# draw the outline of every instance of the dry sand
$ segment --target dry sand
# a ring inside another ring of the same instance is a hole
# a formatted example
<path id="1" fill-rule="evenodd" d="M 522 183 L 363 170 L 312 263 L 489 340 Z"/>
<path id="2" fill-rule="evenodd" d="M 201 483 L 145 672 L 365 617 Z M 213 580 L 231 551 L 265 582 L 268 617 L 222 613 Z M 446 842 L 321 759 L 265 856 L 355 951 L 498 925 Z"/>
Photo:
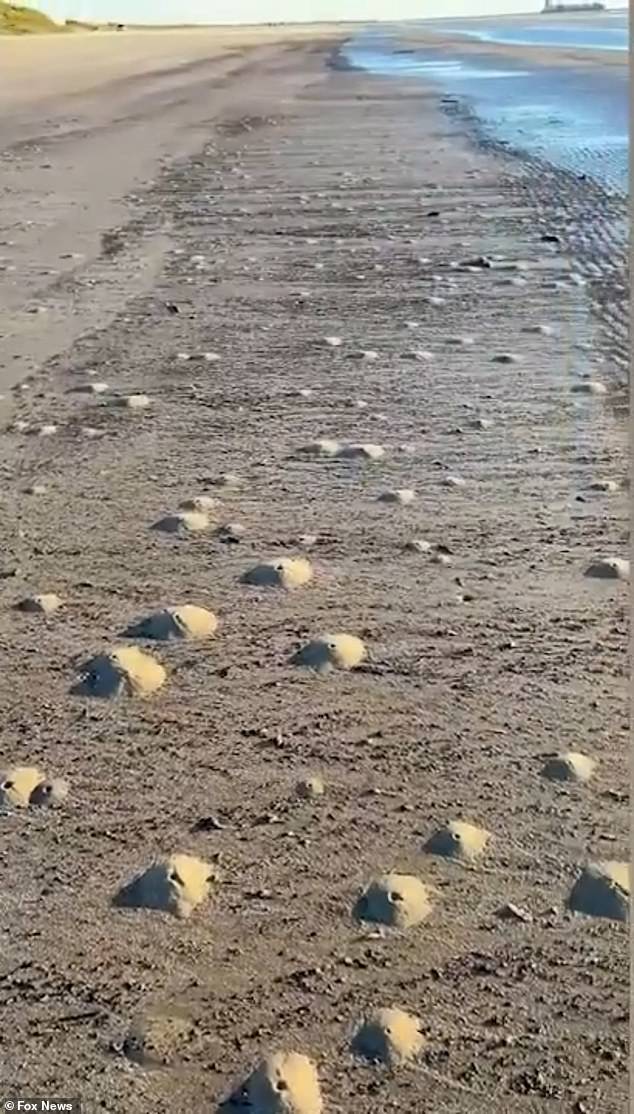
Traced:
<path id="1" fill-rule="evenodd" d="M 3 123 L 3 248 L 2 286 L 5 384 L 28 380 L 10 391 L 17 426 L 0 434 L 1 767 L 35 766 L 71 784 L 58 810 L 23 809 L 1 816 L 3 873 L 1 991 L 3 1092 L 83 1097 L 85 1110 L 119 1114 L 216 1109 L 265 1056 L 295 1050 L 315 1062 L 326 1114 L 510 1114 L 621 1114 L 627 1097 L 627 926 L 568 912 L 568 895 L 587 863 L 627 859 L 626 582 L 584 577 L 592 561 L 627 554 L 627 493 L 593 490 L 596 479 L 624 480 L 626 465 L 623 275 L 611 201 L 557 173 L 477 146 L 460 117 L 447 118 L 426 89 L 328 69 L 323 45 L 298 48 L 267 46 L 148 79 L 127 78 L 108 96 L 53 97 L 25 145 L 14 132 L 37 117 L 32 105 Z M 81 663 L 124 642 L 130 622 L 176 602 L 206 607 L 220 618 L 213 641 L 147 644 L 167 671 L 168 683 L 146 699 L 95 700 L 71 694 Z M 183 922 L 159 911 L 113 907 L 113 893 L 142 867 L 175 851 L 222 866 L 219 892 Z M 394 1074 L 354 1056 L 349 1044 L 361 1019 L 393 1004 L 421 1021 L 422 1055 Z M 403 931 L 354 919 L 355 902 L 371 880 L 392 873 L 419 877 L 432 896 L 430 916 Z M 308 533 L 316 579 L 299 592 L 257 591 L 241 583 L 243 572 L 269 554 L 293 556 Z M 329 629 L 362 637 L 369 655 L 355 670 L 318 673 L 291 664 L 298 648 Z M 173 537 L 150 528 L 195 493 L 219 498 L 213 521 L 241 524 L 230 545 L 215 530 Z M 428 835 L 457 817 L 495 834 L 482 859 L 467 865 L 424 852 Z M 385 446 L 381 461 L 301 458 L 297 448 L 323 438 Z M 578 750 L 599 762 L 588 784 L 555 783 L 541 775 L 548 755 Z M 147 393 L 153 405 L 137 413 L 77 391 L 90 370 L 117 395 Z M 157 1065 L 126 1053 L 126 1034 L 162 1017 Z M 42 591 L 57 593 L 65 605 L 49 617 L 21 613 L 14 604 Z M 380 504 L 381 491 L 412 488 L 418 497 L 409 507 Z M 453 261 L 499 253 L 505 267 L 459 269 Z M 583 374 L 608 384 L 605 397 L 571 393 Z M 590 281 L 552 286 L 571 261 Z M 296 787 L 321 776 L 327 792 L 307 801 Z M 434 354 L 424 362 L 402 358 L 415 345 Z M 380 354 L 368 364 L 346 357 L 361 349 Z M 491 359 L 506 350 L 522 358 L 504 367 Z M 241 486 L 216 486 L 223 472 L 240 476 Z M 429 553 L 405 549 L 413 537 L 431 543 Z M 48 424 L 58 427 L 49 438 L 24 432 Z M 469 334 L 470 347 L 446 343 Z"/>

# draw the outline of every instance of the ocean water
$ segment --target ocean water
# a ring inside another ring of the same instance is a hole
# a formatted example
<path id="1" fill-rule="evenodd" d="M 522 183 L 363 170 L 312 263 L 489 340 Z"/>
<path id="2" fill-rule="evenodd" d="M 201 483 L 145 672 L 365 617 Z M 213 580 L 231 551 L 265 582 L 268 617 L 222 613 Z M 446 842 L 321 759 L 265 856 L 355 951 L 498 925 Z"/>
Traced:
<path id="1" fill-rule="evenodd" d="M 576 173 L 590 176 L 610 192 L 628 193 L 628 77 L 626 65 L 581 67 L 533 64 L 497 54 L 448 52 L 425 47 L 410 53 L 398 53 L 406 39 L 406 26 L 390 29 L 371 28 L 347 43 L 345 50 L 347 60 L 356 67 L 385 75 L 418 78 L 462 99 L 478 119 L 484 135 Z M 496 42 L 495 36 L 512 28 L 493 21 L 478 21 L 478 35 L 487 34 Z M 535 22 L 530 18 L 524 23 L 514 23 L 512 29 L 518 42 L 522 27 L 528 32 Z M 567 28 L 571 38 L 577 27 L 587 31 L 586 21 L 571 21 Z M 601 36 L 609 20 L 600 17 L 593 32 Z M 457 31 L 458 22 L 442 25 L 444 33 Z M 558 25 L 549 24 L 541 34 L 557 34 Z M 546 21 L 559 17 L 543 16 Z"/>
<path id="2" fill-rule="evenodd" d="M 587 17 L 562 16 L 556 13 L 514 21 L 506 25 L 494 19 L 456 20 L 449 22 L 434 21 L 423 25 L 430 32 L 463 36 L 485 42 L 519 45 L 570 47 L 581 49 L 627 50 L 629 33 L 627 11 L 616 11 L 598 14 Z"/>

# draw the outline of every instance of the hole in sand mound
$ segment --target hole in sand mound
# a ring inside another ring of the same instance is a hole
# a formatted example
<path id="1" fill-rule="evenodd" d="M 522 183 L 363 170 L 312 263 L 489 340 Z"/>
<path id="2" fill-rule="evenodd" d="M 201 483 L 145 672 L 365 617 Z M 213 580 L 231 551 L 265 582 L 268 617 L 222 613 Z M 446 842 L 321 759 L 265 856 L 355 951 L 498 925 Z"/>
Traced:
<path id="1" fill-rule="evenodd" d="M 344 459 L 356 459 L 372 461 L 377 461 L 382 460 L 385 456 L 385 449 L 380 445 L 372 443 L 361 443 L 355 444 L 344 445 L 338 455 Z"/>
<path id="2" fill-rule="evenodd" d="M 598 396 L 607 394 L 607 389 L 606 385 L 599 381 L 593 380 L 588 380 L 574 384 L 571 388 L 571 393 L 576 394 Z"/>
<path id="3" fill-rule="evenodd" d="M 209 514 L 217 508 L 218 504 L 218 500 L 208 495 L 200 495 L 184 500 L 179 504 L 179 510 L 187 512 L 193 512 L 203 514 Z"/>
<path id="4" fill-rule="evenodd" d="M 240 1103 L 244 1109 L 244 1098 L 251 1114 L 322 1114 L 323 1106 L 316 1067 L 310 1059 L 303 1054 L 279 1052 L 266 1057 L 251 1074 L 238 1094 L 233 1097 L 233 1103 Z"/>
<path id="5" fill-rule="evenodd" d="M 484 852 L 490 838 L 490 833 L 483 829 L 462 821 L 449 821 L 433 834 L 423 847 L 426 852 L 444 857 L 468 862 L 475 859 Z"/>
<path id="6" fill-rule="evenodd" d="M 336 457 L 341 451 L 341 446 L 339 442 L 328 439 L 322 439 L 307 444 L 298 450 L 298 455 L 310 458 L 329 458 Z"/>
<path id="7" fill-rule="evenodd" d="M 217 630 L 218 620 L 214 613 L 204 608 L 194 605 L 186 604 L 178 607 L 162 609 L 152 614 L 126 630 L 128 636 L 163 641 L 175 639 L 192 640 L 203 639 L 213 636 Z"/>
<path id="8" fill-rule="evenodd" d="M 611 557 L 598 560 L 589 566 L 586 570 L 584 575 L 589 578 L 604 579 L 616 579 L 625 580 L 629 579 L 630 573 L 630 564 L 629 560 Z"/>
<path id="9" fill-rule="evenodd" d="M 321 672 L 326 672 L 332 669 L 350 670 L 359 665 L 367 655 L 367 650 L 362 640 L 355 636 L 345 633 L 323 635 L 311 641 L 293 656 L 291 663 Z"/>
<path id="10" fill-rule="evenodd" d="M 165 533 L 186 535 L 185 534 L 202 532 L 210 528 L 211 523 L 207 514 L 193 511 L 184 511 L 166 516 L 153 525 L 152 529 Z"/>
<path id="11" fill-rule="evenodd" d="M 36 787 L 45 780 L 45 775 L 37 767 L 23 766 L 15 766 L 0 773 L 0 806 L 7 807 L 27 808 L 29 804 L 31 796 Z"/>
<path id="12" fill-rule="evenodd" d="M 589 864 L 585 867 L 572 888 L 568 901 L 569 908 L 573 911 L 591 916 L 607 918 L 619 921 L 627 921 L 629 913 L 630 877 L 629 863 L 617 861 L 604 861 Z"/>
<path id="13" fill-rule="evenodd" d="M 415 876 L 391 873 L 372 880 L 359 897 L 354 910 L 357 919 L 381 924 L 402 929 L 412 927 L 424 921 L 431 913 L 432 907 L 427 887 Z"/>
<path id="14" fill-rule="evenodd" d="M 520 362 L 520 357 L 516 354 L 507 352 L 494 355 L 492 358 L 492 362 L 504 365 L 516 364 Z"/>
<path id="15" fill-rule="evenodd" d="M 72 690 L 74 694 L 102 698 L 111 698 L 124 694 L 130 696 L 149 696 L 158 690 L 166 681 L 166 673 L 162 665 L 149 655 L 133 646 L 115 648 L 112 652 L 96 656 L 82 667 L 80 680 Z"/>
<path id="16" fill-rule="evenodd" d="M 420 1023 L 417 1018 L 398 1008 L 379 1008 L 366 1017 L 353 1038 L 352 1047 L 354 1052 L 373 1062 L 380 1062 L 393 1066 L 398 1066 L 414 1059 L 423 1049 L 425 1042 L 420 1030 Z"/>
<path id="17" fill-rule="evenodd" d="M 542 768 L 541 774 L 550 780 L 578 782 L 584 783 L 589 781 L 595 771 L 597 764 L 595 760 L 579 752 L 569 751 L 549 758 Z"/>
<path id="18" fill-rule="evenodd" d="M 323 795 L 325 791 L 325 786 L 322 778 L 316 775 L 301 779 L 298 783 L 296 789 L 297 795 L 304 799 L 315 799 Z"/>
<path id="19" fill-rule="evenodd" d="M 251 586 L 264 587 L 279 587 L 289 590 L 305 585 L 313 578 L 313 570 L 309 561 L 304 558 L 280 558 L 260 563 L 243 574 L 242 582 Z"/>
<path id="20" fill-rule="evenodd" d="M 62 600 L 55 593 L 44 593 L 26 597 L 17 604 L 17 609 L 23 612 L 36 614 L 51 615 L 62 606 Z"/>
<path id="21" fill-rule="evenodd" d="M 30 794 L 29 803 L 31 806 L 52 808 L 61 806 L 67 799 L 69 792 L 69 785 L 66 780 L 59 778 L 53 778 L 44 780 L 37 784 Z"/>
<path id="22" fill-rule="evenodd" d="M 379 359 L 379 353 L 374 350 L 358 350 L 351 353 L 349 358 L 369 362 L 373 362 Z"/>
<path id="23" fill-rule="evenodd" d="M 475 342 L 475 338 L 470 335 L 464 335 L 460 336 L 451 336 L 447 337 L 445 343 L 450 346 L 457 347 L 471 347 Z"/>
<path id="24" fill-rule="evenodd" d="M 206 900 L 218 879 L 215 869 L 209 864 L 187 854 L 176 853 L 154 863 L 146 870 L 133 878 L 119 890 L 114 899 L 114 904 L 119 907 L 152 909 L 168 912 L 182 919 L 188 918 L 194 910 Z"/>
<path id="25" fill-rule="evenodd" d="M 415 492 L 411 489 L 398 489 L 383 492 L 378 498 L 379 502 L 393 505 L 406 506 L 412 504 L 416 498 Z"/>
<path id="26" fill-rule="evenodd" d="M 170 1012 L 158 1010 L 143 1014 L 133 1022 L 121 1045 L 122 1052 L 128 1059 L 143 1066 L 166 1066 L 174 1063 L 185 1048 L 194 1030 L 193 1020 L 183 1012 Z"/>

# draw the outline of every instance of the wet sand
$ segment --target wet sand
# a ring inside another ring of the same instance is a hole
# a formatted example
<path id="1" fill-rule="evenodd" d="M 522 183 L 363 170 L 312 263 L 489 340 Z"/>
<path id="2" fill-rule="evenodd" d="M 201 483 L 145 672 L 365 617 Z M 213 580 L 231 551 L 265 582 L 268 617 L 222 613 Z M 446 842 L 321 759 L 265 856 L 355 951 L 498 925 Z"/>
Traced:
<path id="1" fill-rule="evenodd" d="M 469 122 L 443 113 L 437 96 L 422 87 L 328 69 L 326 50 L 316 44 L 302 49 L 259 48 L 235 70 L 191 71 L 176 95 L 151 91 L 127 123 L 95 118 L 87 132 L 18 152 L 3 205 L 7 291 L 15 299 L 5 376 L 14 409 L 1 437 L 0 588 L 2 763 L 36 765 L 71 782 L 70 798 L 60 810 L 21 810 L 3 817 L 2 1020 L 8 1034 L 2 1073 L 17 1094 L 82 1095 L 87 1111 L 214 1110 L 262 1053 L 282 1047 L 306 1052 L 319 1066 L 326 1112 L 436 1111 L 440 1114 L 621 1112 L 627 1096 L 627 936 L 624 924 L 570 915 L 566 895 L 587 860 L 628 858 L 626 676 L 627 586 L 582 575 L 597 556 L 627 556 L 626 432 L 619 267 L 610 251 L 598 276 L 588 267 L 607 222 L 591 223 L 604 201 L 564 176 L 475 143 Z M 121 642 L 125 627 L 155 609 L 184 602 L 211 607 L 221 622 L 212 642 L 146 645 L 169 670 L 165 687 L 149 699 L 89 700 L 70 694 L 82 661 Z M 155 856 L 175 849 L 221 863 L 219 894 L 183 923 L 163 913 L 112 908 L 114 891 Z M 392 1071 L 361 1063 L 349 1052 L 349 1037 L 364 1010 L 396 1004 L 419 1016 L 428 1044 L 418 1064 Z M 356 923 L 350 912 L 364 883 L 390 869 L 417 875 L 433 887 L 433 912 L 424 925 L 397 934 Z M 369 660 L 351 672 L 315 676 L 289 663 L 299 646 L 326 629 L 363 637 Z M 217 495 L 217 523 L 239 522 L 246 533 L 232 546 L 211 531 L 186 538 L 165 537 L 150 527 L 189 496 Z M 291 593 L 247 588 L 239 579 L 257 560 L 302 552 L 301 535 L 311 535 L 315 581 Z M 482 862 L 469 869 L 422 852 L 423 842 L 447 819 L 465 819 L 493 833 Z M 134 1018 L 157 1008 L 192 1025 L 141 1067 L 125 1054 L 123 1041 Z M 319 437 L 384 445 L 384 461 L 300 460 L 297 448 Z M 540 774 L 548 753 L 579 749 L 599 761 L 588 785 L 554 784 Z M 112 210 L 98 224 L 82 176 L 99 151 Z M 49 619 L 15 612 L 13 604 L 34 591 L 58 593 L 66 603 Z M 59 276 L 37 274 L 37 260 L 80 250 L 87 255 Z M 310 773 L 324 778 L 325 795 L 312 803 L 297 798 L 296 782 Z M 136 160 L 137 141 L 160 118 L 164 148 Z M 113 405 L 111 397 L 142 391 L 152 404 L 136 414 Z M 402 509 L 377 501 L 381 492 L 410 487 L 418 498 Z M 586 374 L 606 384 L 606 396 L 579 396 L 571 390 Z M 40 158 L 66 194 L 43 195 Z M 453 266 L 480 255 L 500 257 L 492 268 Z M 106 396 L 91 398 L 80 389 L 96 379 L 109 384 Z M 413 537 L 429 541 L 432 555 L 403 550 Z M 126 157 L 115 161 L 110 143 L 126 135 Z M 217 488 L 222 472 L 240 477 L 236 489 Z M 609 494 L 591 488 L 603 478 L 617 483 Z"/>

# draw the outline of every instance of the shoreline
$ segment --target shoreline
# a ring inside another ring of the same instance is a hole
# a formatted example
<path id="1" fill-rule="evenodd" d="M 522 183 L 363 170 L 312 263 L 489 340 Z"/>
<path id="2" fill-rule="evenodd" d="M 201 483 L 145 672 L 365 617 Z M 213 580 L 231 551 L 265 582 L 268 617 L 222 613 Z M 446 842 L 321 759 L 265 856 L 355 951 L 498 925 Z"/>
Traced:
<path id="1" fill-rule="evenodd" d="M 618 390 L 620 321 L 592 306 L 619 277 L 604 224 L 583 220 L 596 198 L 557 174 L 476 143 L 467 121 L 450 113 L 433 88 L 327 66 L 323 44 L 292 51 L 267 47 L 170 87 L 144 82 L 111 110 L 88 103 L 60 140 L 19 155 L 9 195 L 20 281 L 55 280 L 33 290 L 47 311 L 20 338 L 32 364 L 25 389 L 11 388 L 15 421 L 1 432 L 0 623 L 7 665 L 0 675 L 2 765 L 32 764 L 71 783 L 68 801 L 58 810 L 16 810 L 5 817 L 4 1024 L 12 1034 L 4 1069 L 19 1094 L 80 1094 L 88 1111 L 100 1103 L 112 1114 L 216 1108 L 262 1054 L 290 1046 L 317 1061 L 327 1111 L 431 1110 L 441 1114 L 562 1114 L 580 1104 L 619 1114 L 627 1095 L 627 937 L 624 925 L 567 912 L 569 890 L 588 859 L 627 859 L 626 584 L 584 577 L 589 562 L 609 553 L 625 557 L 627 538 L 627 431 Z M 210 642 L 142 643 L 168 670 L 165 687 L 147 699 L 90 700 L 70 694 L 81 662 L 121 641 L 130 622 L 183 601 L 209 607 L 220 619 Z M 178 849 L 221 864 L 219 892 L 185 922 L 159 912 L 112 908 L 116 888 L 158 855 Z M 349 1036 L 365 1011 L 394 1004 L 420 1018 L 427 1044 L 417 1065 L 389 1072 L 351 1056 Z M 354 921 L 353 904 L 371 877 L 393 870 L 421 877 L 434 895 L 430 919 L 396 935 Z M 295 650 L 324 630 L 348 631 L 365 640 L 369 657 L 359 669 L 316 677 L 290 662 Z M 484 858 L 470 869 L 423 851 L 425 840 L 448 819 L 464 819 L 492 833 Z M 78 224 L 82 168 L 89 153 L 112 203 L 116 145 L 131 159 L 116 218 Z M 248 588 L 241 578 L 257 561 L 282 555 L 308 557 L 315 581 L 292 592 Z M 151 528 L 184 500 L 203 494 L 218 500 L 209 531 L 173 538 Z M 599 762 L 589 785 L 560 785 L 543 778 L 544 760 L 552 751 L 582 750 Z M 383 460 L 303 459 L 297 449 L 318 438 L 384 446 Z M 81 234 L 99 246 L 93 261 L 70 261 L 67 275 L 41 277 L 24 262 L 73 250 Z M 46 239 L 55 217 L 41 185 L 43 158 L 76 205 L 58 212 L 64 246 Z M 65 602 L 50 618 L 19 613 L 14 605 L 31 592 L 56 592 Z M 163 153 L 134 162 L 135 148 L 151 120 L 162 119 Z M 593 227 L 602 274 L 578 285 L 570 277 L 593 250 Z M 149 1033 L 138 1064 L 124 1041 L 136 1020 Z M 309 801 L 296 794 L 299 779 L 322 776 L 325 795 Z M 573 390 L 586 376 L 606 382 L 606 396 L 578 396 Z M 38 339 L 54 348 L 49 317 L 60 327 L 55 357 L 34 359 Z M 150 406 L 136 413 L 114 403 L 129 394 L 147 394 Z M 414 490 L 408 507 L 381 503 L 382 492 Z M 216 533 L 224 522 L 245 528 L 233 545 Z M 555 213 L 562 242 L 543 241 Z"/>

